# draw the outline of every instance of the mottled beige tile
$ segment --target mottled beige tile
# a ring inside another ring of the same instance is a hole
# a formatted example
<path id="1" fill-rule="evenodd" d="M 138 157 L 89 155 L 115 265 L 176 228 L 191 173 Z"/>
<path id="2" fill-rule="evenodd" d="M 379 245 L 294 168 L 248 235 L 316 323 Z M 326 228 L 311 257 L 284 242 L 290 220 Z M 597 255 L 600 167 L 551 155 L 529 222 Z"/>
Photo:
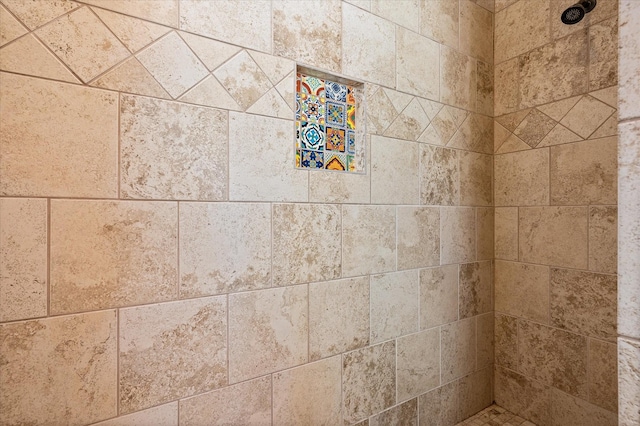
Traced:
<path id="1" fill-rule="evenodd" d="M 472 372 L 476 369 L 476 322 L 474 318 L 470 318 L 445 325 L 441 327 L 441 381 L 445 383 L 462 377 Z"/>
<path id="2" fill-rule="evenodd" d="M 420 178 L 421 204 L 432 205 L 458 205 L 460 201 L 460 189 L 459 154 L 456 150 L 426 145 L 421 145 Z"/>
<path id="3" fill-rule="evenodd" d="M 440 52 L 440 63 L 441 67 L 440 84 L 440 101 L 444 103 L 469 110 L 474 110 L 476 101 L 476 60 L 466 55 L 448 47 L 442 46 Z"/>
<path id="4" fill-rule="evenodd" d="M 497 313 L 495 314 L 494 330 L 495 346 L 495 364 L 512 370 L 517 370 L 518 362 L 517 339 L 517 318 Z"/>
<path id="5" fill-rule="evenodd" d="M 562 125 L 558 123 L 540 142 L 537 146 L 538 148 L 569 143 L 582 141 L 582 138 L 573 132 Z"/>
<path id="6" fill-rule="evenodd" d="M 521 261 L 526 262 L 537 263 L 583 269 L 587 268 L 588 259 L 587 246 L 587 233 L 588 211 L 587 207 L 532 207 L 519 209 L 519 257 Z"/>
<path id="7" fill-rule="evenodd" d="M 559 390 L 551 388 L 550 407 L 551 426 L 614 426 L 619 424 L 617 414 L 603 409 L 589 403 L 582 399 L 567 394 Z"/>
<path id="8" fill-rule="evenodd" d="M 159 98 L 170 99 L 170 96 L 139 61 L 134 56 L 114 68 L 90 84 L 97 87 Z"/>
<path id="9" fill-rule="evenodd" d="M 387 410 L 370 418 L 369 423 L 370 426 L 401 425 L 412 426 L 418 426 L 418 399 L 414 398 L 404 403 Z"/>
<path id="10" fill-rule="evenodd" d="M 438 265 L 440 258 L 440 216 L 439 209 L 426 207 L 398 207 L 397 212 L 397 245 L 398 269 L 410 269 Z"/>
<path id="11" fill-rule="evenodd" d="M 414 270 L 371 276 L 371 292 L 370 296 L 371 314 L 371 342 L 375 343 L 384 341 L 418 331 L 419 324 L 419 272 Z"/>
<path id="12" fill-rule="evenodd" d="M 638 6 L 634 0 L 620 0 L 619 25 L 619 59 L 618 63 L 619 69 L 619 86 L 618 90 L 619 98 L 619 114 L 621 120 L 634 117 L 640 117 L 640 83 L 638 80 L 638 65 L 640 62 L 640 47 L 637 42 L 637 29 L 640 24 L 640 14 L 638 11 Z"/>
<path id="13" fill-rule="evenodd" d="M 550 387 L 539 382 L 533 380 L 515 372 L 501 367 L 496 367 L 495 372 L 495 402 L 500 406 L 518 414 L 521 417 L 535 423 L 537 425 L 548 425 L 550 420 L 549 415 L 550 403 Z"/>
<path id="14" fill-rule="evenodd" d="M 271 286 L 271 208 L 265 204 L 223 203 L 181 203 L 180 208 L 180 297 L 184 298 L 228 293 L 265 288 Z"/>
<path id="15" fill-rule="evenodd" d="M 477 369 L 488 367 L 492 367 L 494 363 L 495 344 L 494 331 L 495 329 L 494 312 L 488 312 L 488 313 L 481 315 L 476 318 L 477 324 Z"/>
<path id="16" fill-rule="evenodd" d="M 378 204 L 418 204 L 420 196 L 419 174 L 420 152 L 420 147 L 418 143 L 376 136 L 371 136 L 371 202 Z"/>
<path id="17" fill-rule="evenodd" d="M 459 128 L 459 129 L 453 137 L 448 145 L 449 147 L 489 154 L 493 154 L 493 118 L 471 112 L 466 118 Z"/>
<path id="18" fill-rule="evenodd" d="M 180 0 L 164 0 L 161 2 L 154 0 L 137 0 L 133 2 L 126 0 L 86 0 L 85 3 L 91 4 L 103 8 L 115 11 L 123 14 L 138 17 L 150 21 L 173 27 L 177 26 L 178 20 L 178 4 Z"/>
<path id="19" fill-rule="evenodd" d="M 268 78 L 252 58 L 246 51 L 243 51 L 214 71 L 214 75 L 242 108 L 246 109 L 258 101 L 271 87 Z"/>
<path id="20" fill-rule="evenodd" d="M 447 0 L 421 0 L 420 5 L 420 33 L 438 42 L 457 49 L 459 45 L 459 2 Z"/>
<path id="21" fill-rule="evenodd" d="M 199 426 L 205 424 L 226 424 L 230 425 L 243 424 L 249 424 L 259 426 L 271 425 L 272 417 L 272 390 L 271 375 L 260 378 L 181 400 L 179 420 L 181 426 Z"/>
<path id="22" fill-rule="evenodd" d="M 273 424 L 280 425 L 322 424 L 331 425 L 340 424 L 342 420 L 341 379 L 341 356 L 331 358 L 273 374 Z"/>
<path id="23" fill-rule="evenodd" d="M 28 31 L 4 6 L 0 5 L 0 46 L 4 45 L 27 33 Z"/>
<path id="24" fill-rule="evenodd" d="M 383 134 L 399 114 L 388 95 L 386 90 L 379 87 L 367 84 L 366 100 L 367 104 L 366 111 L 367 127 L 367 131 L 373 134 Z"/>
<path id="25" fill-rule="evenodd" d="M 482 262 L 468 263 L 460 265 L 459 288 L 459 292 L 460 306 L 459 304 L 460 319 L 471 317 L 488 312 L 492 309 L 492 266 L 491 261 L 484 261 Z"/>
<path id="26" fill-rule="evenodd" d="M 618 210 L 616 206 L 592 206 L 589 210 L 589 269 L 594 271 L 615 274 L 617 270 L 617 250 L 618 246 L 617 231 L 617 216 Z"/>
<path id="27" fill-rule="evenodd" d="M 510 132 L 514 132 L 515 130 L 520 124 L 524 119 L 532 110 L 530 107 L 529 109 L 525 109 L 497 117 L 496 116 L 495 121 L 501 125 Z M 542 107 L 537 109 L 543 110 Z M 571 108 L 569 107 L 565 113 Z"/>
<path id="28" fill-rule="evenodd" d="M 589 379 L 589 401 L 594 404 L 613 412 L 618 412 L 618 370 L 617 347 L 615 343 L 608 343 L 593 339 L 589 339 L 589 365 L 588 369 Z"/>
<path id="29" fill-rule="evenodd" d="M 237 111 L 244 110 L 238 103 L 227 91 L 213 75 L 207 77 L 195 86 L 189 90 L 178 99 L 183 102 Z"/>
<path id="30" fill-rule="evenodd" d="M 157 426 L 178 426 L 178 402 L 177 401 L 158 406 L 131 414 L 122 416 L 109 420 L 93 424 L 95 426 L 118 426 L 141 425 L 147 424 Z"/>
<path id="31" fill-rule="evenodd" d="M 295 103 L 294 95 L 295 75 L 297 65 L 294 61 L 281 57 L 255 51 L 248 51 L 250 55 L 261 69 L 267 76 L 272 84 L 276 85 L 288 76 L 291 78 L 286 81 L 290 84 L 291 101 Z"/>
<path id="32" fill-rule="evenodd" d="M 591 96 L 585 94 L 574 106 L 559 122 L 583 138 L 588 137 L 615 112 L 615 108 L 611 107 Z"/>
<path id="33" fill-rule="evenodd" d="M 292 144 L 281 143 L 294 135 L 294 123 L 291 121 L 239 113 L 229 112 L 229 198 L 233 201 L 308 201 L 308 171 L 294 169 L 295 153 Z M 280 164 L 284 167 L 274 168 L 272 164 Z"/>
<path id="34" fill-rule="evenodd" d="M 460 49 L 463 53 L 489 63 L 493 63 L 493 33 L 493 13 L 476 4 L 469 0 L 462 0 L 460 3 Z"/>
<path id="35" fill-rule="evenodd" d="M 495 207 L 495 232 L 494 236 L 495 246 L 495 255 L 496 259 L 511 260 L 518 260 L 518 208 L 514 207 Z"/>
<path id="36" fill-rule="evenodd" d="M 440 140 L 440 145 L 446 145 L 454 135 L 460 124 L 456 122 L 455 115 L 456 117 L 456 109 L 445 104 L 434 116 L 430 128 L 432 125 Z"/>
<path id="37" fill-rule="evenodd" d="M 493 176 L 493 158 L 491 155 L 479 154 L 474 152 L 462 151 L 459 154 L 460 180 L 460 204 L 467 206 L 488 206 L 492 204 L 493 192 L 492 184 Z"/>
<path id="38" fill-rule="evenodd" d="M 399 27 L 396 33 L 397 53 L 397 86 L 398 90 L 428 98 L 438 100 L 439 96 L 439 45 L 432 40 L 404 28 Z M 401 6 L 395 3 L 385 2 L 397 10 L 402 10 Z"/>
<path id="39" fill-rule="evenodd" d="M 618 83 L 618 20 L 617 16 L 591 26 L 589 29 L 589 90 L 595 90 L 615 85 Z"/>
<path id="40" fill-rule="evenodd" d="M 318 283 L 309 284 L 309 341 L 310 359 L 314 360 L 356 349 L 369 344 L 370 328 L 370 292 L 369 279 L 365 277 Z"/>
<path id="41" fill-rule="evenodd" d="M 368 347 L 344 354 L 342 371 L 343 413 L 345 422 L 354 423 L 381 411 L 394 405 L 396 401 L 395 391 L 396 387 L 396 345 L 394 340 L 377 345 Z"/>
<path id="42" fill-rule="evenodd" d="M 229 295 L 229 383 L 236 383 L 265 374 L 302 364 L 308 361 L 308 293 L 306 285 L 301 285 Z"/>
<path id="43" fill-rule="evenodd" d="M 591 136 L 592 139 L 602 138 L 610 136 L 614 136 L 617 135 L 618 131 L 617 127 L 618 123 L 618 117 L 617 113 L 615 113 L 607 119 Z"/>
<path id="44" fill-rule="evenodd" d="M 532 109 L 531 111 L 518 126 L 513 132 L 517 136 L 531 147 L 535 148 L 556 125 L 556 121 L 545 115 L 537 109 Z"/>
<path id="45" fill-rule="evenodd" d="M 419 30 L 420 8 L 420 0 L 397 0 L 394 2 L 389 2 L 386 0 L 371 0 L 371 12 L 383 18 L 393 22 L 401 26 L 417 32 Z"/>
<path id="46" fill-rule="evenodd" d="M 117 414 L 117 313 L 113 310 L 85 314 L 0 325 L 0 352 L 2 356 L 2 373 L 0 377 L 0 409 L 3 424 L 42 424 L 51 423 L 77 425 L 90 423 L 112 417 Z"/>
<path id="47" fill-rule="evenodd" d="M 385 136 L 414 141 L 419 139 L 420 136 L 425 130 L 429 124 L 429 120 L 428 117 L 422 108 L 417 98 L 414 98 L 411 102 L 396 118 L 387 129 L 384 133 Z"/>
<path id="48" fill-rule="evenodd" d="M 227 112 L 219 110 L 142 97 L 123 95 L 121 99 L 120 138 L 121 179 L 120 194 L 125 198 L 212 200 L 223 200 L 227 198 L 227 159 L 228 131 Z M 165 123 L 159 129 L 158 122 Z"/>
<path id="49" fill-rule="evenodd" d="M 213 71 L 241 51 L 240 47 L 219 41 L 214 39 L 185 32 L 179 32 L 181 37 L 209 70 Z"/>
<path id="50" fill-rule="evenodd" d="M 48 237 L 48 223 L 47 200 L 41 199 L 13 199 L 5 198 L 0 200 L 0 322 L 47 316 L 47 290 L 48 255 L 47 251 Z"/>
<path id="51" fill-rule="evenodd" d="M 495 229 L 494 210 L 493 206 L 486 208 L 476 208 L 476 216 L 477 260 L 492 260 L 495 258 L 494 251 L 494 233 Z"/>
<path id="52" fill-rule="evenodd" d="M 492 390 L 493 386 L 493 368 L 491 367 L 478 371 L 474 372 L 469 375 L 462 378 L 458 383 L 458 420 L 463 420 L 471 416 L 492 404 L 493 400 Z"/>
<path id="53" fill-rule="evenodd" d="M 271 2 L 267 0 L 256 0 L 249 2 L 241 0 L 219 0 L 214 2 L 193 0 L 180 0 L 180 14 L 179 21 L 180 29 L 211 38 L 265 52 L 270 52 L 272 44 L 272 24 Z M 237 12 L 242 9 L 242 13 Z"/>
<path id="54" fill-rule="evenodd" d="M 431 328 L 435 326 L 456 321 L 458 318 L 458 280 L 459 276 L 458 265 L 449 265 L 440 267 L 420 270 L 420 329 L 423 330 Z"/>
<path id="55" fill-rule="evenodd" d="M 488 64 L 478 60 L 477 63 L 477 82 L 476 105 L 476 112 L 490 116 L 494 116 L 494 68 L 492 64 Z"/>
<path id="56" fill-rule="evenodd" d="M 582 98 L 582 96 L 569 97 L 571 98 L 564 99 L 547 104 L 539 106 L 536 109 L 542 112 L 546 115 L 557 121 L 561 121 L 564 117 Z"/>
<path id="57" fill-rule="evenodd" d="M 52 200 L 51 205 L 51 268 L 50 272 L 51 288 L 51 313 L 58 314 L 100 309 L 169 300 L 177 297 L 177 207 L 176 203 L 156 202 L 60 200 Z"/>
<path id="58" fill-rule="evenodd" d="M 495 62 L 500 63 L 550 42 L 549 8 L 551 0 L 543 0 L 541 1 L 516 1 L 514 5 L 495 13 Z"/>
<path id="59" fill-rule="evenodd" d="M 121 14 L 97 8 L 92 8 L 94 12 L 133 54 L 158 39 L 170 31 L 170 28 L 145 21 Z"/>
<path id="60" fill-rule="evenodd" d="M 342 35 L 343 44 L 342 49 L 342 70 L 344 74 L 356 76 L 361 79 L 370 82 L 383 85 L 387 87 L 395 87 L 396 74 L 395 63 L 396 48 L 395 33 L 395 25 L 391 22 L 348 4 L 343 4 L 342 11 L 343 30 Z M 379 64 L 386 64 L 384 67 Z"/>
<path id="61" fill-rule="evenodd" d="M 118 94 L 65 84 L 2 73 L 0 80 L 0 117 L 0 152 L 3 160 L 0 165 L 0 194 L 26 196 L 117 197 Z M 35 162 L 39 166 L 34 169 Z"/>
<path id="62" fill-rule="evenodd" d="M 69 0 L 64 0 L 41 2 L 26 2 L 22 0 L 3 0 L 4 5 L 19 19 L 30 29 L 32 30 L 45 24 L 81 6 L 79 3 Z"/>
<path id="63" fill-rule="evenodd" d="M 535 150 L 496 155 L 494 159 L 494 172 L 495 202 L 496 206 L 513 206 L 544 205 L 549 203 L 549 149 L 537 149 Z"/>
<path id="64" fill-rule="evenodd" d="M 458 395 L 456 382 L 451 382 L 424 394 L 420 395 L 419 400 L 419 415 L 421 425 L 444 426 L 450 426 L 456 424 L 457 420 Z"/>
<path id="65" fill-rule="evenodd" d="M 247 113 L 269 116 L 286 119 L 290 119 L 293 112 L 289 104 L 281 97 L 276 88 L 272 88 L 255 102 L 252 106 L 247 109 Z"/>
<path id="66" fill-rule="evenodd" d="M 475 209 L 471 208 L 442 207 L 441 210 L 440 230 L 441 252 L 441 264 L 445 264 L 465 262 L 471 262 L 476 260 L 476 250 Z"/>
<path id="67" fill-rule="evenodd" d="M 579 23 L 571 25 L 563 24 L 560 19 L 555 19 L 551 20 L 551 30 L 553 39 L 561 38 L 573 32 L 587 28 L 609 17 L 617 15 L 617 0 L 600 0 L 597 4 L 598 7 L 591 12 L 585 15 L 583 19 Z M 551 2 L 551 16 L 560 16 L 563 11 L 576 3 L 571 0 L 555 0 Z"/>
<path id="68" fill-rule="evenodd" d="M 549 323 L 549 267 L 540 265 L 501 261 L 495 261 L 495 309 L 499 312 L 528 319 L 545 324 Z"/>
<path id="69" fill-rule="evenodd" d="M 396 215 L 394 207 L 384 206 L 351 206 L 345 205 L 342 209 L 343 218 L 342 222 L 343 240 L 343 276 L 351 276 L 380 273 L 395 270 L 396 266 Z"/>
<path id="70" fill-rule="evenodd" d="M 640 421 L 640 405 L 638 402 L 637 396 L 640 391 L 640 342 L 619 337 L 618 340 L 618 375 L 619 383 L 618 387 L 619 391 L 619 412 L 621 424 L 627 425 L 631 425 Z"/>
<path id="71" fill-rule="evenodd" d="M 397 394 L 399 402 L 422 394 L 440 385 L 440 331 L 437 327 L 429 330 L 399 338 L 397 342 Z"/>
<path id="72" fill-rule="evenodd" d="M 494 72 L 494 114 L 498 116 L 518 110 L 520 104 L 519 85 L 519 61 L 517 57 L 512 59 L 495 65 Z"/>

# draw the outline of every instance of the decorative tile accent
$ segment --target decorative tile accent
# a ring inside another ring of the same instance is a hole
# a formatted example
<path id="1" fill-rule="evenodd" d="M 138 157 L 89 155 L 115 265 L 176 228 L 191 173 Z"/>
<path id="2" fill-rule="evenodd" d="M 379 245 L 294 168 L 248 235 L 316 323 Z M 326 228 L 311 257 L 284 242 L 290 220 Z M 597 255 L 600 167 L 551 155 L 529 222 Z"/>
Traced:
<path id="1" fill-rule="evenodd" d="M 28 32 L 28 30 L 16 19 L 0 4 L 0 46 L 12 41 Z"/>

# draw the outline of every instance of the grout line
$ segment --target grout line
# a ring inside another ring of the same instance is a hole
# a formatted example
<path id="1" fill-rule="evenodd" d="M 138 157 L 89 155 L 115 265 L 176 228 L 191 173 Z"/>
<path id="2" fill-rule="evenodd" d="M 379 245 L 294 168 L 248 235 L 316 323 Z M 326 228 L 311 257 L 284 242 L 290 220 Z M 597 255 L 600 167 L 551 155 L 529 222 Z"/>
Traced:
<path id="1" fill-rule="evenodd" d="M 121 328 L 120 319 L 120 309 L 115 309 L 116 319 L 116 414 L 118 417 L 121 413 L 120 400 L 121 402 L 120 389 L 120 326 Z"/>
<path id="2" fill-rule="evenodd" d="M 46 258 L 47 256 L 47 286 L 46 290 L 47 294 L 47 310 L 46 315 L 47 317 L 51 316 L 51 293 L 52 289 L 51 282 L 51 199 L 47 199 L 46 202 L 47 203 L 46 210 L 47 208 L 46 217 L 46 225 L 47 253 Z"/>

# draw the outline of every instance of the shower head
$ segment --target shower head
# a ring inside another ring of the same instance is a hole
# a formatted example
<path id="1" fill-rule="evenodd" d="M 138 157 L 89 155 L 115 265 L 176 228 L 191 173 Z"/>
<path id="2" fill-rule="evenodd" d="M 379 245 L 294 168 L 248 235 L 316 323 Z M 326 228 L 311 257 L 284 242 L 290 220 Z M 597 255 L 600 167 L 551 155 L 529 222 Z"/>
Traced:
<path id="1" fill-rule="evenodd" d="M 585 14 L 590 12 L 596 7 L 597 0 L 581 0 L 580 2 L 573 5 L 566 9 L 561 15 L 561 19 L 564 24 L 571 25 L 576 24 L 584 18 Z"/>

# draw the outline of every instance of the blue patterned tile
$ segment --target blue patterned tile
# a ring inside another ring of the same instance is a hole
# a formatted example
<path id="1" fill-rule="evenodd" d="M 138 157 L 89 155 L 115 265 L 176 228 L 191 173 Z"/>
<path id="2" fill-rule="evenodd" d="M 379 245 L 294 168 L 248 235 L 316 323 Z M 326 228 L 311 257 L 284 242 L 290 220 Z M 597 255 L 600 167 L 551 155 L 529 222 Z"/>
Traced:
<path id="1" fill-rule="evenodd" d="M 302 168 L 316 168 L 320 169 L 324 168 L 324 157 L 323 152 L 311 151 L 305 150 L 301 150 L 301 164 L 300 162 Z"/>
<path id="2" fill-rule="evenodd" d="M 344 128 L 346 125 L 347 111 L 346 106 L 347 105 L 327 100 L 326 105 L 326 123 L 331 126 Z"/>
<path id="3" fill-rule="evenodd" d="M 299 142 L 299 148 L 320 151 L 324 150 L 325 144 L 325 127 L 322 125 L 317 123 L 299 122 L 297 134 L 297 139 Z"/>
<path id="4" fill-rule="evenodd" d="M 354 131 L 347 131 L 346 141 L 347 151 L 351 154 L 355 154 L 356 146 L 356 136 Z"/>
<path id="5" fill-rule="evenodd" d="M 322 99 L 312 95 L 301 94 L 296 98 L 300 98 L 300 118 L 296 117 L 301 121 L 313 122 L 315 123 L 324 124 L 325 120 L 325 104 Z"/>
<path id="6" fill-rule="evenodd" d="M 325 86 L 326 97 L 328 100 L 332 100 L 340 102 L 346 102 L 348 93 L 347 86 L 336 82 L 326 81 Z"/>

